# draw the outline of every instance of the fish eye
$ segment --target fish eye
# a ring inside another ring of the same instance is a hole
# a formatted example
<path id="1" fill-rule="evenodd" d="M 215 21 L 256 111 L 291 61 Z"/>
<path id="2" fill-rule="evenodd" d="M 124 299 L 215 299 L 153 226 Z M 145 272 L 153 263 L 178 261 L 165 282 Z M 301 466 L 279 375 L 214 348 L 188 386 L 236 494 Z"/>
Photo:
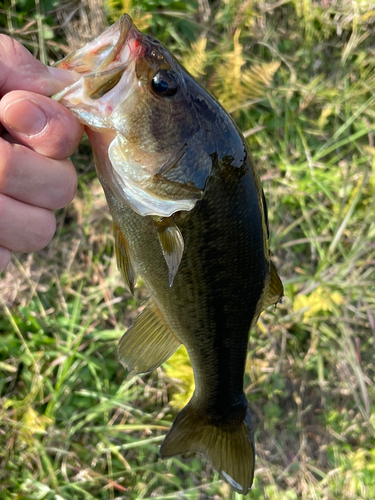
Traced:
<path id="1" fill-rule="evenodd" d="M 157 72 L 153 78 L 151 84 L 152 88 L 157 94 L 162 96 L 169 97 L 175 95 L 178 90 L 178 82 L 176 74 L 170 70 L 165 69 Z"/>

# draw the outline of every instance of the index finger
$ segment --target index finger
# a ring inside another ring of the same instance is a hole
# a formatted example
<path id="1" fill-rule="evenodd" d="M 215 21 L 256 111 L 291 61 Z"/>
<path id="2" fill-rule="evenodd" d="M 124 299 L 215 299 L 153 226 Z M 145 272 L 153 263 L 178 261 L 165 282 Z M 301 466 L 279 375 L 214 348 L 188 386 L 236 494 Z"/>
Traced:
<path id="1" fill-rule="evenodd" d="M 31 53 L 19 43 L 10 37 L 5 35 L 0 35 L 0 95 L 3 95 L 13 90 L 26 90 L 47 96 L 50 96 L 76 81 L 80 76 L 72 72 L 57 68 L 48 67 L 33 57 Z"/>

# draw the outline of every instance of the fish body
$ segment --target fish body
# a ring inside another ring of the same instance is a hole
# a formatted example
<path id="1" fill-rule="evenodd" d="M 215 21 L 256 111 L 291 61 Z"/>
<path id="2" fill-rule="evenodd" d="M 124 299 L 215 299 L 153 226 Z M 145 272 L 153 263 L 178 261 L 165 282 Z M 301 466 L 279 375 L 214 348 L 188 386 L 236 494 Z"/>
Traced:
<path id="1" fill-rule="evenodd" d="M 137 31 L 129 16 L 125 15 L 97 39 L 60 62 L 58 66 L 80 72 L 83 76 L 79 81 L 55 97 L 72 110 L 85 127 L 93 147 L 97 171 L 113 218 L 118 266 L 130 291 L 134 289 L 137 276 L 141 276 L 151 295 L 149 302 L 119 342 L 119 359 L 127 368 L 142 372 L 151 371 L 167 359 L 182 342 L 186 348 L 194 371 L 195 391 L 191 401 L 179 414 L 161 446 L 161 456 L 166 457 L 190 451 L 202 452 L 234 490 L 246 494 L 251 487 L 254 471 L 254 441 L 249 408 L 243 389 L 243 383 L 249 330 L 257 319 L 263 307 L 280 299 L 283 289 L 271 260 L 268 244 L 267 209 L 259 179 L 244 139 L 231 119 L 215 99 L 197 83 L 159 42 Z"/>

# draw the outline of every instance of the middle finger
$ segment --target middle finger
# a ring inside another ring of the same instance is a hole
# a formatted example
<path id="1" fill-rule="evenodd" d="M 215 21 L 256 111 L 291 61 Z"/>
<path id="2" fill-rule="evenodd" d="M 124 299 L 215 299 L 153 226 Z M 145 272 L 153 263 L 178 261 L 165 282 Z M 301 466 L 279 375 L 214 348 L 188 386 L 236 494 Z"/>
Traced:
<path id="1" fill-rule="evenodd" d="M 13 144 L 0 138 L 0 193 L 32 205 L 53 210 L 61 208 L 71 202 L 74 197 L 77 185 L 77 174 L 70 160 L 56 160 L 43 156 L 20 144 Z"/>

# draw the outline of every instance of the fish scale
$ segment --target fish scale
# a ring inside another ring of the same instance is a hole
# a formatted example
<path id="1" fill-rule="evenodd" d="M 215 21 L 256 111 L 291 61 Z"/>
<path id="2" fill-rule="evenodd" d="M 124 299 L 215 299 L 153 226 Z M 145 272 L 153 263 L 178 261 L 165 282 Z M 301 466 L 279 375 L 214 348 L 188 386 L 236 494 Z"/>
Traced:
<path id="1" fill-rule="evenodd" d="M 243 385 L 249 331 L 264 307 L 278 302 L 283 293 L 283 288 L 269 253 L 267 209 L 259 178 L 244 139 L 232 120 L 216 100 L 196 82 L 161 44 L 138 31 L 129 16 L 125 15 L 101 36 L 58 64 L 64 68 L 82 72 L 82 79 L 58 94 L 56 98 L 71 110 L 85 126 L 93 148 L 97 172 L 113 218 L 118 266 L 130 291 L 134 289 L 139 274 L 152 296 L 119 343 L 119 359 L 124 366 L 139 373 L 151 371 L 169 358 L 182 342 L 186 348 L 194 371 L 195 391 L 189 403 L 177 416 L 161 447 L 162 458 L 193 451 L 202 452 L 236 492 L 247 494 L 253 481 L 255 452 L 250 412 Z"/>

